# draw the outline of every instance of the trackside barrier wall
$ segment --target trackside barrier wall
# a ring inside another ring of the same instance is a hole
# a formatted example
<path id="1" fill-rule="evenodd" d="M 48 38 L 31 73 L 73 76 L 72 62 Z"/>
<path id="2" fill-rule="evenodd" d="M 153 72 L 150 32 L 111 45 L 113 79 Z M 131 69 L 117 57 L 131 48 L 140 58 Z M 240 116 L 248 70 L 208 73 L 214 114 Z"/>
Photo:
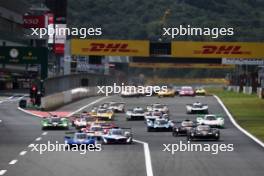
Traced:
<path id="1" fill-rule="evenodd" d="M 113 83 L 121 84 L 117 76 L 113 75 L 100 75 L 84 73 L 82 74 L 78 74 L 68 75 L 51 78 L 48 79 L 44 81 L 44 84 L 45 96 L 51 95 L 52 94 L 61 92 L 73 89 L 80 87 L 93 87 L 98 86 L 113 85 Z"/>
<path id="2" fill-rule="evenodd" d="M 55 109 L 56 108 L 68 103 L 81 99 L 87 97 L 99 95 L 98 93 L 97 95 L 97 87 L 79 87 L 81 88 L 77 88 L 70 90 L 58 93 L 57 93 L 43 97 L 42 100 L 41 108 L 45 110 Z"/>
<path id="3" fill-rule="evenodd" d="M 264 97 L 264 88 L 257 88 L 257 93 L 258 97 L 263 99 Z"/>
<path id="4" fill-rule="evenodd" d="M 252 94 L 252 92 L 253 88 L 250 86 L 244 86 L 243 89 L 243 93 L 246 94 Z"/>
<path id="5" fill-rule="evenodd" d="M 240 92 L 240 87 L 238 86 L 228 86 L 227 89 L 229 91 Z"/>

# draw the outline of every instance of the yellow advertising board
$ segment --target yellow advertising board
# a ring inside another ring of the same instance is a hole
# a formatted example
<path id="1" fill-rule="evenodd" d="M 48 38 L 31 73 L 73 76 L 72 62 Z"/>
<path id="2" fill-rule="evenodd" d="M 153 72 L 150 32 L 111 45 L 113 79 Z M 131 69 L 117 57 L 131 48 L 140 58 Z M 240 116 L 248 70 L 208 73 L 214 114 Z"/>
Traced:
<path id="1" fill-rule="evenodd" d="M 149 41 L 131 40 L 90 40 L 72 39 L 71 42 L 71 54 L 74 55 L 87 56 L 92 55 L 105 56 L 103 55 L 112 56 L 141 56 L 145 57 L 149 56 Z"/>
<path id="2" fill-rule="evenodd" d="M 174 57 L 185 58 L 185 57 L 192 58 L 238 58 L 255 59 L 257 58 L 264 59 L 264 43 L 242 42 L 183 42 L 174 41 L 176 42 L 172 42 L 172 56 Z"/>
<path id="3" fill-rule="evenodd" d="M 189 68 L 212 69 L 231 69 L 235 68 L 235 65 L 231 65 L 217 64 L 187 64 L 169 63 L 149 63 L 135 62 L 131 62 L 130 64 L 129 62 L 129 67 L 146 68 L 158 68 L 162 69 L 173 68 L 179 68 L 177 69 L 184 68 Z"/>

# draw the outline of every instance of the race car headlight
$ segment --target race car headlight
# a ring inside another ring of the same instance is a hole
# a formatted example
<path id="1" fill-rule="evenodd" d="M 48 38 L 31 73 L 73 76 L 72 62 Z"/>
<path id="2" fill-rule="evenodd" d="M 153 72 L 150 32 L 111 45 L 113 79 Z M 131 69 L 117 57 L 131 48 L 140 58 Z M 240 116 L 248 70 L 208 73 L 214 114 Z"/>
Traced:
<path id="1" fill-rule="evenodd" d="M 179 130 L 180 129 L 176 129 L 177 133 Z"/>
<path id="2" fill-rule="evenodd" d="M 106 144 L 108 142 L 106 138 L 103 138 L 103 140 Z"/>
<path id="3" fill-rule="evenodd" d="M 207 134 L 213 134 L 211 132 Z"/>
<path id="4" fill-rule="evenodd" d="M 218 133 L 216 133 L 215 136 L 218 136 Z"/>
<path id="5" fill-rule="evenodd" d="M 191 133 L 191 136 L 194 136 L 194 133 Z"/>
<path id="6" fill-rule="evenodd" d="M 44 123 L 43 126 L 48 126 L 48 124 L 46 123 Z"/>
<path id="7" fill-rule="evenodd" d="M 69 125 L 67 123 L 63 123 L 63 126 L 66 127 Z"/>

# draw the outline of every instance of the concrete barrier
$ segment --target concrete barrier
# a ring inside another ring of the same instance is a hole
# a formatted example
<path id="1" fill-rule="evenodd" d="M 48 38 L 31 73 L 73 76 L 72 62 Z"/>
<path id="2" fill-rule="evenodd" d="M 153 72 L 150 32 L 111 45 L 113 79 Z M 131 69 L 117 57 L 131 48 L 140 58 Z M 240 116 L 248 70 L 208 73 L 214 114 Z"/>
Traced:
<path id="1" fill-rule="evenodd" d="M 254 89 L 250 86 L 243 86 L 243 93 L 246 94 L 252 94 L 253 90 Z"/>
<path id="2" fill-rule="evenodd" d="M 259 88 L 261 87 L 257 88 L 257 96 L 262 99 L 264 98 L 264 88 Z"/>
<path id="3" fill-rule="evenodd" d="M 228 86 L 227 89 L 229 91 L 239 92 L 238 93 L 240 92 L 240 87 L 238 86 Z"/>
<path id="4" fill-rule="evenodd" d="M 74 101 L 76 101 L 86 97 L 94 96 L 98 95 L 96 87 L 80 87 L 82 88 L 77 88 L 70 90 L 58 93 L 53 94 L 48 96 L 43 97 L 42 100 L 41 108 L 44 110 L 51 110 L 56 108 Z"/>

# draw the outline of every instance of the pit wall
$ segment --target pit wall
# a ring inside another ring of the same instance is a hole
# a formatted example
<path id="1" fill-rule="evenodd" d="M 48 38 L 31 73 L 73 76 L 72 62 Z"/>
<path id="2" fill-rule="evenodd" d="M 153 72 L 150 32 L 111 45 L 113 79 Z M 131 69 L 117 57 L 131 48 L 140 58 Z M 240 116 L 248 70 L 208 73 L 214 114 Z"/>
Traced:
<path id="1" fill-rule="evenodd" d="M 97 94 L 97 87 L 79 87 L 81 88 L 77 88 L 66 91 L 49 95 L 42 98 L 41 108 L 44 110 L 52 110 L 75 101 L 88 97 L 94 96 L 98 96 L 100 94 Z"/>

